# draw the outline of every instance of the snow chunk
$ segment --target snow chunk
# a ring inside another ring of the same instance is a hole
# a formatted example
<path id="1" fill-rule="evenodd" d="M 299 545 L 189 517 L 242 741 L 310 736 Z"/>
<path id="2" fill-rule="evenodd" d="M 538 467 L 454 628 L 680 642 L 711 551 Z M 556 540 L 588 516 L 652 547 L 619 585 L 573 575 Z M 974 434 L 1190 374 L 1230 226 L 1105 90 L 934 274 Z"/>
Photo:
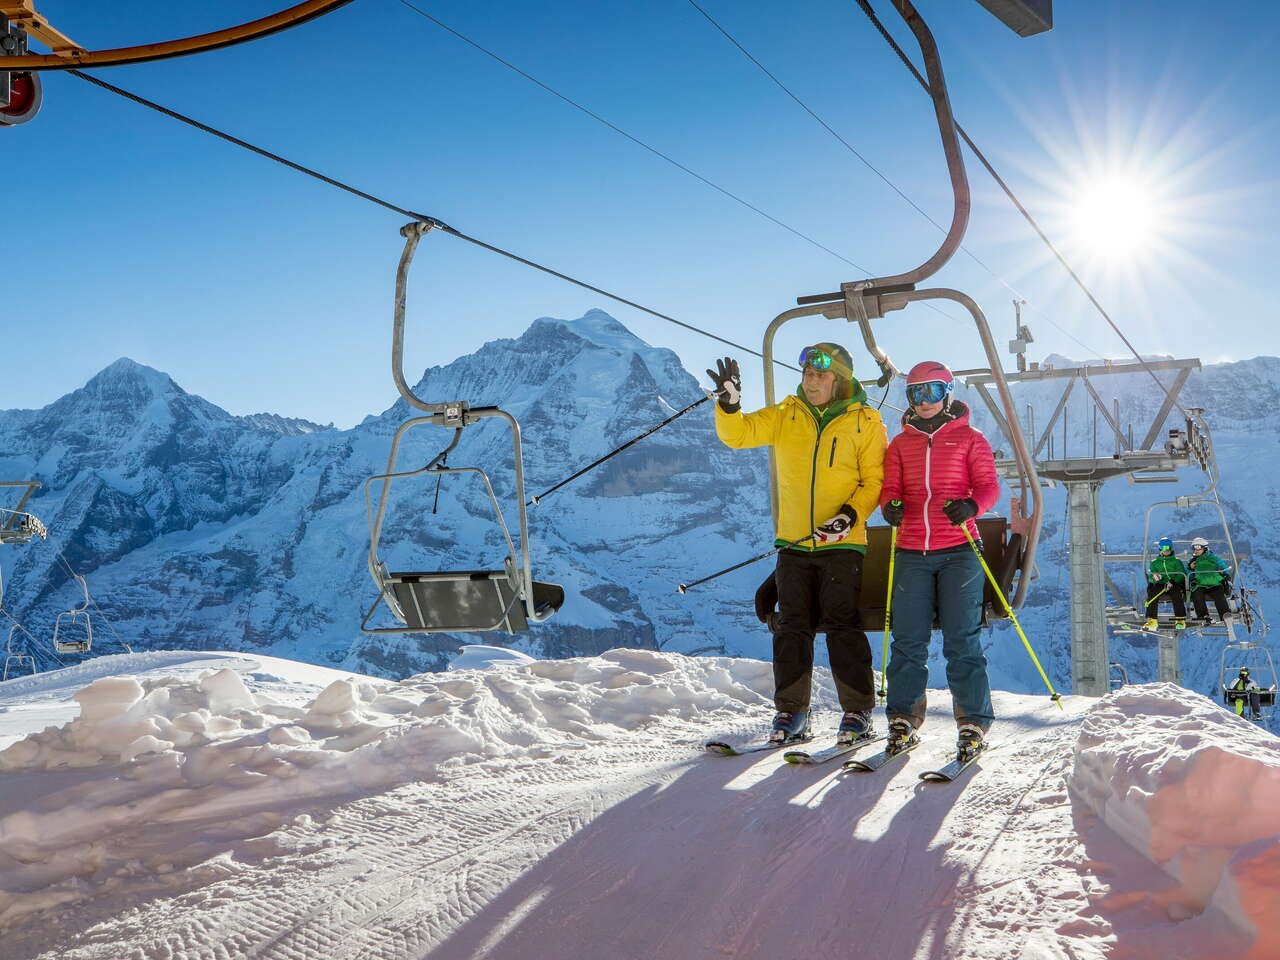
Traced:
<path id="1" fill-rule="evenodd" d="M 535 658 L 517 650 L 489 645 L 473 644 L 460 647 L 448 665 L 448 670 L 460 670 L 483 669 L 512 664 L 526 664 L 535 662 Z"/>
<path id="2" fill-rule="evenodd" d="M 1099 702 L 1085 717 L 1075 751 L 1075 765 L 1067 781 L 1074 795 L 1135 849 L 1162 868 L 1181 884 L 1175 919 L 1194 915 L 1213 905 L 1245 936 L 1280 929 L 1280 807 L 1274 800 L 1280 792 L 1280 740 L 1200 696 L 1169 682 L 1124 688 Z"/>

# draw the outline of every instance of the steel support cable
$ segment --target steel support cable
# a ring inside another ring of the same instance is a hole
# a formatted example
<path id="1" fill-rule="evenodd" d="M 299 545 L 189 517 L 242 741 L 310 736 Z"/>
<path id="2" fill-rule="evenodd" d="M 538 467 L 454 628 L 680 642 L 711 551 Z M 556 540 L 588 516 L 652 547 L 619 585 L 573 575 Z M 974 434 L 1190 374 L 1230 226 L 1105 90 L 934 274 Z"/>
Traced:
<path id="1" fill-rule="evenodd" d="M 758 357 L 762 356 L 760 352 L 601 288 L 497 246 L 485 242 L 456 229 L 434 217 L 410 210 L 353 187 L 347 184 L 126 90 L 78 70 L 68 70 L 69 74 L 214 136 L 382 207 L 415 220 L 428 222 L 436 228 L 457 238 L 599 295 L 718 342 Z M 775 360 L 778 365 L 797 372 L 800 368 Z"/>
<path id="2" fill-rule="evenodd" d="M 519 67 L 406 0 L 397 0 L 403 5 L 457 38 L 640 147 L 665 161 L 720 193 L 809 243 L 869 276 L 874 272 L 833 250 L 700 174 L 603 117 L 525 71 Z M 933 304 L 926 304 L 927 308 L 955 322 L 962 322 Z M 759 352 L 749 351 L 758 357 Z"/>
<path id="3" fill-rule="evenodd" d="M 1150 367 L 1142 356 L 1042 229 L 1038 223 L 987 159 L 958 121 L 955 126 L 957 132 L 997 184 L 1095 308 L 1164 393 L 1185 416 L 1190 416 L 1184 407 L 1173 398 L 1169 390 Z M 856 0 L 858 5 L 921 86 L 928 92 L 929 84 L 881 22 L 867 0 Z"/>
<path id="4" fill-rule="evenodd" d="M 872 163 L 748 50 L 708 12 L 694 0 L 687 1 L 719 32 L 752 63 L 847 150 L 852 155 L 872 172 L 939 231 L 946 233 L 947 228 L 939 223 L 885 174 Z M 1029 299 L 962 243 L 960 249 L 1017 298 L 1027 303 Z M 1087 351 L 1094 354 L 1100 353 L 1078 339 L 1045 315 L 1046 321 Z M 957 130 L 963 134 L 957 123 Z"/>
<path id="5" fill-rule="evenodd" d="M 647 151 L 730 199 L 821 250 L 862 272 L 870 274 L 869 270 L 708 178 L 637 137 L 525 71 L 407 0 L 397 0 L 405 7 L 549 93 Z"/>

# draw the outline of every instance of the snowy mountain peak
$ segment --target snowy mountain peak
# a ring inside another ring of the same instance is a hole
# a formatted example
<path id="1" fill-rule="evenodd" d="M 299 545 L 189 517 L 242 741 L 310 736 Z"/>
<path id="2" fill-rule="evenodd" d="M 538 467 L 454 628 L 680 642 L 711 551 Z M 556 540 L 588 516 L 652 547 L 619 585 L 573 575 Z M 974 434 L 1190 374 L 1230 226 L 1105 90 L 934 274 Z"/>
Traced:
<path id="1" fill-rule="evenodd" d="M 565 324 L 570 329 L 599 346 L 625 350 L 648 350 L 653 348 L 633 333 L 615 318 L 599 309 L 592 309 L 581 317 Z"/>
<path id="2" fill-rule="evenodd" d="M 79 392 L 92 397 L 112 398 L 133 397 L 144 400 L 169 396 L 187 396 L 186 392 L 165 373 L 126 357 L 121 357 L 92 377 Z"/>

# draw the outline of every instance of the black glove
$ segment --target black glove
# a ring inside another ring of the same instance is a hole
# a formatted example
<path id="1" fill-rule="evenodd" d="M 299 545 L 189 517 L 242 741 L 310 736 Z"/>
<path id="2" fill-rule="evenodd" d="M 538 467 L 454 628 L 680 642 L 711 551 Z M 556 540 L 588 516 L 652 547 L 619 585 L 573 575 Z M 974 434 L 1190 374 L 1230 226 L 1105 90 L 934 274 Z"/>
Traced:
<path id="1" fill-rule="evenodd" d="M 842 541 L 849 535 L 857 521 L 857 512 L 851 507 L 845 504 L 836 515 L 826 521 L 815 530 L 815 538 L 820 543 L 833 543 Z"/>
<path id="2" fill-rule="evenodd" d="M 896 527 L 902 524 L 904 516 L 904 503 L 900 500 L 893 500 L 881 507 L 881 513 L 886 522 L 891 526 Z"/>
<path id="3" fill-rule="evenodd" d="M 736 360 L 727 357 L 716 361 L 717 367 L 715 371 L 706 369 L 707 376 L 714 382 L 720 407 L 726 413 L 735 413 L 741 409 L 741 380 L 739 366 Z"/>
<path id="4" fill-rule="evenodd" d="M 953 524 L 959 525 L 977 515 L 979 511 L 976 502 L 970 498 L 947 501 L 944 505 L 943 512 Z"/>

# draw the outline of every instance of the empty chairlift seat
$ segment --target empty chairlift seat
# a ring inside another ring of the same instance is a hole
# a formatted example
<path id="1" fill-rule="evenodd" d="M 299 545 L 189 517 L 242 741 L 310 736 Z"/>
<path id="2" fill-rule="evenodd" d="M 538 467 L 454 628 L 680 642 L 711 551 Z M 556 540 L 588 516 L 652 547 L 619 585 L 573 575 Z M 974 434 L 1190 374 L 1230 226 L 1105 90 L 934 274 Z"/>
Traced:
<path id="1" fill-rule="evenodd" d="M 551 617 L 564 604 L 565 592 L 560 586 L 533 580 L 530 557 L 520 427 L 514 416 L 496 406 L 473 406 L 464 400 L 430 403 L 415 394 L 403 374 L 403 346 L 408 269 L 420 240 L 436 225 L 414 221 L 400 230 L 406 241 L 397 273 L 392 349 L 392 373 L 398 391 L 407 404 L 423 413 L 400 424 L 393 438 L 385 472 L 369 478 L 364 487 L 370 537 L 368 568 L 379 595 L 365 614 L 360 628 L 366 633 L 502 631 L 513 634 Z M 447 474 L 469 474 L 483 482 L 507 551 L 501 570 L 390 571 L 378 555 L 393 481 L 416 477 L 439 478 Z M 479 467 L 447 467 L 447 459 L 457 446 L 465 428 L 486 419 L 501 419 L 509 428 L 512 444 L 513 490 L 518 520 L 518 543 L 513 538 L 487 472 Z M 396 472 L 397 453 L 407 431 L 425 424 L 453 431 L 449 444 L 419 469 Z M 376 627 L 369 624 L 380 604 L 385 606 L 399 625 Z M 372 492 L 375 484 L 381 488 L 375 509 Z"/>

